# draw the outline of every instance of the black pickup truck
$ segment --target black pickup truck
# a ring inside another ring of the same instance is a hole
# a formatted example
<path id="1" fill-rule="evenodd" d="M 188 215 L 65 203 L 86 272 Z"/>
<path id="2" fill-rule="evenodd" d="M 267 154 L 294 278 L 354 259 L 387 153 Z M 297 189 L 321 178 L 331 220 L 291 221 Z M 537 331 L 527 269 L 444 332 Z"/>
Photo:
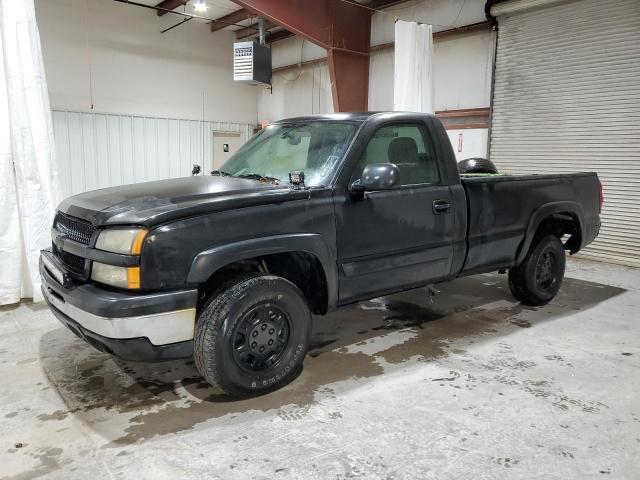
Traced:
<path id="1" fill-rule="evenodd" d="M 43 293 L 52 311 L 66 326 L 97 349 L 132 361 L 158 361 L 193 356 L 202 375 L 217 391 L 233 396 L 256 395 L 288 383 L 301 370 L 311 332 L 311 313 L 322 314 L 354 302 L 477 273 L 508 269 L 510 290 L 517 299 L 529 305 L 544 305 L 557 294 L 564 276 L 565 250 L 575 253 L 593 240 L 600 230 L 601 185 L 595 173 L 522 176 L 472 176 L 461 179 L 447 134 L 438 119 L 431 115 L 403 113 L 349 113 L 287 119 L 268 126 L 248 141 L 220 170 L 207 175 L 108 188 L 76 195 L 62 202 L 54 220 L 51 249 L 42 251 L 40 267 Z"/>

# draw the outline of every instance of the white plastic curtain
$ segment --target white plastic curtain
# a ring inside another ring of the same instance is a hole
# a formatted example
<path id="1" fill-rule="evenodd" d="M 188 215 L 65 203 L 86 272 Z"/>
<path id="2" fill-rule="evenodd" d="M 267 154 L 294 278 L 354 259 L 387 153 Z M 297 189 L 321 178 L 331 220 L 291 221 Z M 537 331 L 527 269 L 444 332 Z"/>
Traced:
<path id="1" fill-rule="evenodd" d="M 42 299 L 38 269 L 39 251 L 50 244 L 50 228 L 59 190 L 54 156 L 53 129 L 39 36 L 37 27 L 33 0 L 0 0 L 0 305 L 15 303 L 22 298 L 33 298 L 35 302 Z"/>
<path id="2" fill-rule="evenodd" d="M 433 113 L 433 84 L 432 69 L 433 49 L 432 26 L 418 23 L 397 20 L 395 24 L 394 92 L 394 111 L 407 111 L 429 113 Z"/>

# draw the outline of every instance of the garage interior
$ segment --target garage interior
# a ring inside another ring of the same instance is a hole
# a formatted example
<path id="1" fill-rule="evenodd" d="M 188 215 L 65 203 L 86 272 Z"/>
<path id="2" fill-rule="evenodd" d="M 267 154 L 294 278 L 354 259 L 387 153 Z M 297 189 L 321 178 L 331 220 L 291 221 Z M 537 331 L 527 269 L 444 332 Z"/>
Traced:
<path id="1" fill-rule="evenodd" d="M 0 292 L 0 373 L 6 381 L 0 392 L 0 432 L 5 441 L 0 453 L 0 479 L 151 478 L 640 478 L 640 221 L 640 49 L 640 6 L 636 0 L 334 0 L 270 2 L 266 0 L 29 0 L 19 16 L 7 0 L 1 0 L 3 56 L 7 66 L 17 52 L 41 62 L 43 74 L 34 73 L 47 98 L 37 107 L 46 110 L 51 137 L 33 135 L 36 153 L 49 148 L 52 161 L 44 176 L 50 184 L 31 199 L 52 219 L 57 203 L 71 195 L 111 186 L 190 176 L 196 164 L 203 175 L 217 169 L 256 132 L 279 119 L 333 112 L 394 110 L 395 23 L 401 21 L 432 25 L 431 111 L 443 122 L 457 159 L 487 157 L 505 174 L 597 172 L 603 186 L 602 228 L 596 241 L 568 260 L 560 295 L 544 307 L 527 307 L 511 297 L 506 274 L 483 274 L 365 301 L 313 319 L 313 335 L 302 373 L 285 388 L 252 399 L 234 400 L 214 395 L 191 359 L 151 364 L 124 361 L 98 351 L 61 326 L 33 287 Z M 261 28 L 270 51 L 271 77 L 267 85 L 234 81 L 234 43 L 259 41 Z M 0 223 L 0 242 L 17 228 L 47 248 L 50 232 L 31 232 L 31 220 L 5 216 Z M 1 245 L 6 270 L 28 276 L 33 260 Z M 14 117 L 6 116 L 3 143 L 15 145 Z M 6 147 L 2 175 L 17 176 Z M 9 211 L 17 201 L 2 196 L 3 210 Z M 5 87 L 4 109 L 16 93 Z M 30 31 L 34 53 L 23 47 Z"/>

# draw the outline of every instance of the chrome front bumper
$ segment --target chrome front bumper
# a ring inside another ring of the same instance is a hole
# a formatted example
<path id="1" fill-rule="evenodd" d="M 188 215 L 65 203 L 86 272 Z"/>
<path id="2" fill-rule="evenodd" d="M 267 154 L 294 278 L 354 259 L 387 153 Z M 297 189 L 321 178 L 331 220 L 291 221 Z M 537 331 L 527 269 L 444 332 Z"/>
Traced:
<path id="1" fill-rule="evenodd" d="M 60 299 L 52 290 L 43 288 L 43 292 L 49 305 L 61 312 L 85 329 L 102 336 L 115 339 L 123 339 L 145 337 L 154 345 L 161 345 L 192 340 L 194 335 L 195 315 L 195 308 L 164 312 L 155 314 L 115 318 L 95 315 Z"/>
<path id="2" fill-rule="evenodd" d="M 79 336 L 98 348 L 126 359 L 145 360 L 165 360 L 166 355 L 161 354 L 161 350 L 172 350 L 181 345 L 180 357 L 171 354 L 168 358 L 181 358 L 191 351 L 195 325 L 197 289 L 154 293 L 117 291 L 104 289 L 92 284 L 71 284 L 65 274 L 64 269 L 50 251 L 42 250 L 40 265 L 43 294 L 53 313 L 69 328 Z M 141 344 L 145 344 L 144 350 L 153 353 L 141 355 L 135 351 L 127 352 L 127 342 L 131 342 L 132 348 L 139 350 Z"/>

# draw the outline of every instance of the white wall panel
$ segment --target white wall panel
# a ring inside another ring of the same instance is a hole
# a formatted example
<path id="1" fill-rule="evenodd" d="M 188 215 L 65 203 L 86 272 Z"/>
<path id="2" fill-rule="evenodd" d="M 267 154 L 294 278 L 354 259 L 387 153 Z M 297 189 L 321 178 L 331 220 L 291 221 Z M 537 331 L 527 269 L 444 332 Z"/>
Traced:
<path id="1" fill-rule="evenodd" d="M 69 166 L 70 182 L 71 191 L 76 192 L 84 191 L 87 182 L 85 172 L 83 131 L 80 113 L 74 113 L 67 116 L 67 122 L 68 129 L 67 134 L 69 141 L 68 145 L 69 149 L 68 153 L 69 157 L 68 166 Z M 59 171 L 59 177 L 66 176 Z M 60 156 L 57 150 L 55 155 Z"/>
<path id="2" fill-rule="evenodd" d="M 68 122 L 68 115 L 56 115 L 54 111 L 53 119 L 54 135 L 56 151 L 56 158 L 58 169 L 58 174 L 61 190 L 61 195 L 64 196 L 72 191 L 71 176 L 62 172 L 71 172 L 70 158 L 70 144 Z M 61 156 L 61 152 L 65 152 Z"/>
<path id="3" fill-rule="evenodd" d="M 393 110 L 393 105 L 394 65 L 394 53 L 393 49 L 374 52 L 370 55 L 369 78 L 369 95 L 368 108 L 372 111 L 380 111 Z"/>
<path id="4" fill-rule="evenodd" d="M 487 157 L 488 133 L 488 129 L 451 129 L 446 131 L 450 140 L 457 160 L 461 160 L 474 157 Z"/>
<path id="5" fill-rule="evenodd" d="M 272 79 L 273 89 L 262 88 L 262 92 L 259 101 L 258 110 L 259 118 L 274 121 L 284 118 L 313 114 L 333 112 L 333 104 L 330 78 L 327 63 L 317 65 L 307 66 L 274 74 Z"/>
<path id="6" fill-rule="evenodd" d="M 299 36 L 293 36 L 279 41 L 273 44 L 272 57 L 272 64 L 274 68 L 298 63 L 320 58 L 326 57 L 326 50 Z"/>
<path id="7" fill-rule="evenodd" d="M 90 115 L 79 114 L 80 124 L 80 131 L 82 138 L 82 155 L 84 159 L 83 166 L 85 173 L 84 178 L 85 184 L 88 189 L 100 188 L 97 182 L 98 174 L 98 163 L 95 146 L 93 123 L 93 117 Z M 70 125 L 76 125 L 74 122 Z M 73 135 L 77 134 L 76 130 Z"/>
<path id="8" fill-rule="evenodd" d="M 154 180 L 189 176 L 194 163 L 199 164 L 206 173 L 212 169 L 212 136 L 215 131 L 240 133 L 243 140 L 247 140 L 251 134 L 252 126 L 248 124 L 129 116 L 60 111 L 53 111 L 54 132 L 59 173 L 64 196 L 104 187 Z"/>

